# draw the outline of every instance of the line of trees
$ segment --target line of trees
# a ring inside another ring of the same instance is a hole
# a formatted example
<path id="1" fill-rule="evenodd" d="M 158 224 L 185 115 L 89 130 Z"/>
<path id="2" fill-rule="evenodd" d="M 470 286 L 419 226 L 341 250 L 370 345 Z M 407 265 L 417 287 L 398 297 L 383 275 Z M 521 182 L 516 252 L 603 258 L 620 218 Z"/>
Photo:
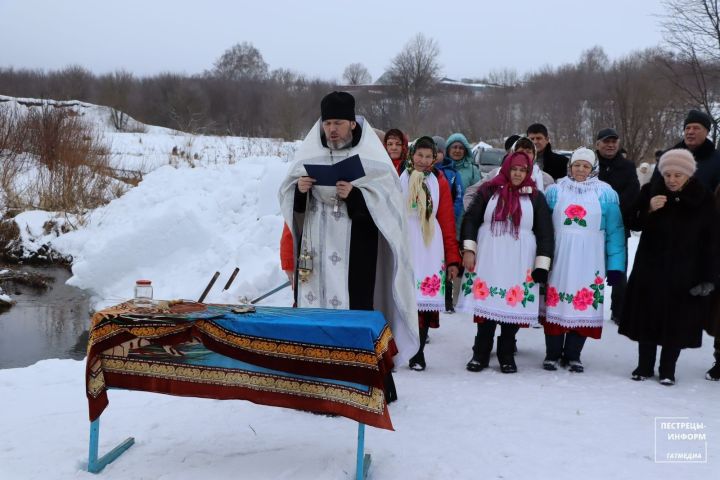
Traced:
<path id="1" fill-rule="evenodd" d="M 652 157 L 653 150 L 671 145 L 680 137 L 682 120 L 689 108 L 702 108 L 718 121 L 720 117 L 720 11 L 717 0 L 665 0 L 666 16 L 660 18 L 666 47 L 648 49 L 611 61 L 599 46 L 585 51 L 575 63 L 545 68 L 520 77 L 514 70 L 495 70 L 485 78 L 461 80 L 486 87 L 449 88 L 441 80 L 438 42 L 418 33 L 390 61 L 385 73 L 373 83 L 365 65 L 349 62 L 342 74 L 342 85 L 284 69 L 270 70 L 261 53 L 251 43 L 243 42 L 228 49 L 209 70 L 195 76 L 167 73 L 142 78 L 122 70 L 99 76 L 77 65 L 54 71 L 0 68 L 0 94 L 23 97 L 82 100 L 113 107 L 115 126 L 122 131 L 129 127 L 125 113 L 140 121 L 194 133 L 283 138 L 287 140 L 301 138 L 318 117 L 320 98 L 333 89 L 346 88 L 355 94 L 359 111 L 378 129 L 401 128 L 410 135 L 464 133 L 473 141 L 481 140 L 498 145 L 511 133 L 522 133 L 528 125 L 537 121 L 548 125 L 554 147 L 567 149 L 593 143 L 595 131 L 610 126 L 618 129 L 629 158 L 639 161 Z"/>

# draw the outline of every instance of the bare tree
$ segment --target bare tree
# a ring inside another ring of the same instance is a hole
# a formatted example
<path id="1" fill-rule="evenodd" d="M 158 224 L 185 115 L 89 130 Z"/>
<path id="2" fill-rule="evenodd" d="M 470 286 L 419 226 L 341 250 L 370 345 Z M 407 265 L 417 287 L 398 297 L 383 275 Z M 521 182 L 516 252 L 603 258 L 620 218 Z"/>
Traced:
<path id="1" fill-rule="evenodd" d="M 629 158 L 637 163 L 650 156 L 655 149 L 668 147 L 668 137 L 672 137 L 673 130 L 677 127 L 678 121 L 673 102 L 675 96 L 667 93 L 673 91 L 672 87 L 659 71 L 662 67 L 655 62 L 655 57 L 660 53 L 656 50 L 650 49 L 643 52 L 634 53 L 614 62 L 606 77 L 606 82 L 609 102 L 612 106 L 613 123 L 604 125 L 614 125 L 618 130 Z"/>
<path id="2" fill-rule="evenodd" d="M 369 72 L 365 66 L 361 63 L 352 63 L 346 67 L 343 73 L 343 80 L 349 85 L 357 85 L 368 84 L 372 82 L 372 78 Z"/>
<path id="3" fill-rule="evenodd" d="M 438 43 L 433 39 L 425 37 L 422 33 L 418 33 L 405 46 L 402 51 L 393 58 L 388 72 L 389 82 L 393 85 L 397 86 L 406 117 L 407 127 L 411 134 L 417 133 L 421 114 L 428 109 L 433 90 L 439 79 L 440 67 L 438 62 L 439 50 Z"/>
<path id="4" fill-rule="evenodd" d="M 498 86 L 509 87 L 517 86 L 519 84 L 519 80 L 517 72 L 515 69 L 506 68 L 499 70 L 494 70 L 489 72 L 487 78 L 487 83 Z"/>
<path id="5" fill-rule="evenodd" d="M 716 0 L 664 0 L 665 13 L 661 17 L 664 41 L 675 53 L 675 57 L 661 59 L 668 78 L 683 92 L 690 103 L 701 106 L 714 120 L 715 125 L 713 137 L 717 137 L 717 125 L 720 115 L 717 106 L 719 100 L 720 70 L 720 2 Z"/>
<path id="6" fill-rule="evenodd" d="M 268 74 L 268 65 L 264 60 L 260 51 L 249 42 L 243 42 L 237 44 L 226 50 L 220 58 L 214 63 L 214 67 L 210 74 L 219 77 L 227 79 L 236 80 L 246 79 L 259 80 L 266 78 Z"/>
<path id="7" fill-rule="evenodd" d="M 101 87 L 100 95 L 101 103 L 110 107 L 111 111 L 110 117 L 114 127 L 119 131 L 127 131 L 129 118 L 126 112 L 128 108 L 129 96 L 134 84 L 134 79 L 132 73 L 124 70 L 118 70 L 110 74 L 102 76 L 99 80 Z"/>

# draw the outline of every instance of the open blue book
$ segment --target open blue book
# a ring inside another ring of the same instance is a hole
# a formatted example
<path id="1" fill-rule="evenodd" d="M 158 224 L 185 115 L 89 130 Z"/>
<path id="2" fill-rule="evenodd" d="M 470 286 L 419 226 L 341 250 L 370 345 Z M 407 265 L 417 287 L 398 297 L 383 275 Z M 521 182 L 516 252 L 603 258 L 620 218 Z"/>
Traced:
<path id="1" fill-rule="evenodd" d="M 335 186 L 338 181 L 342 181 L 351 182 L 366 175 L 359 156 L 356 154 L 332 165 L 304 164 L 306 170 L 308 175 L 316 180 L 315 185 L 330 186 Z"/>

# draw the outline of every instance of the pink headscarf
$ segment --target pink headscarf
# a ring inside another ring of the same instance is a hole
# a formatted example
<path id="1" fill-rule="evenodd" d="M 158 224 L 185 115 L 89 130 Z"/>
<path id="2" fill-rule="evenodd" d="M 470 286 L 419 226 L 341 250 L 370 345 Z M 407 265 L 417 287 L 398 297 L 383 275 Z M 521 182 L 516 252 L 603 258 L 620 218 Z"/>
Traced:
<path id="1" fill-rule="evenodd" d="M 537 187 L 532 177 L 533 162 L 524 152 L 515 152 L 506 156 L 497 176 L 480 187 L 485 197 L 489 199 L 496 193 L 498 194 L 498 201 L 493 213 L 491 229 L 494 235 L 501 235 L 511 231 L 515 239 L 518 237 L 522 212 L 520 204 L 520 195 L 536 196 Z M 527 171 L 526 177 L 520 185 L 514 187 L 510 179 L 510 172 L 513 166 L 525 166 Z"/>

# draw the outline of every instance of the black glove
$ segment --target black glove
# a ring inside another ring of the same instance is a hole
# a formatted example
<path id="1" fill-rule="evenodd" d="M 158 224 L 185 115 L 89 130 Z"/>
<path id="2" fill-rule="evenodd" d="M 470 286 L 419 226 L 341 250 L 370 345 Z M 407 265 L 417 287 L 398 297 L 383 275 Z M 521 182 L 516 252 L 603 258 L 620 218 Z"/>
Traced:
<path id="1" fill-rule="evenodd" d="M 713 283 L 708 282 L 704 282 L 699 284 L 694 287 L 689 291 L 690 295 L 703 297 L 707 296 L 714 291 L 715 287 Z"/>
<path id="2" fill-rule="evenodd" d="M 607 270 L 606 280 L 608 285 L 610 286 L 614 286 L 618 284 L 621 280 L 623 275 L 622 271 L 613 270 L 609 270 L 608 272 Z"/>
<path id="3" fill-rule="evenodd" d="M 534 282 L 538 284 L 543 284 L 547 283 L 548 277 L 548 270 L 541 268 L 537 268 L 532 271 L 531 276 Z"/>

